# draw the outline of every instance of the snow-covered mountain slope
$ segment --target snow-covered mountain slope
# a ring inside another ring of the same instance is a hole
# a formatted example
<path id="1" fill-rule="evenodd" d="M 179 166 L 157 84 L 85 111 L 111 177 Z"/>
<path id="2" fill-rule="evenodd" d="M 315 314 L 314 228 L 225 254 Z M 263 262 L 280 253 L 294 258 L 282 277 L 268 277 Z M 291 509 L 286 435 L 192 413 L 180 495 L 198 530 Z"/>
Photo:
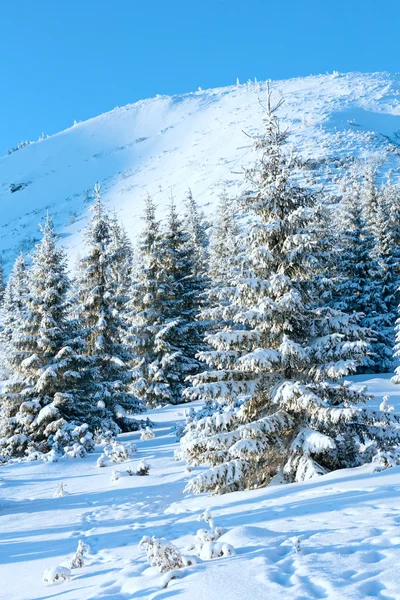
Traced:
<path id="1" fill-rule="evenodd" d="M 0 477 L 0 600 L 85 600 L 94 599 L 121 600 L 129 598 L 199 600 L 262 600 L 266 599 L 309 600 L 325 598 L 329 600 L 363 600 L 370 597 L 391 600 L 400 599 L 400 534 L 400 466 L 375 474 L 372 465 L 340 471 L 306 482 L 217 496 L 184 497 L 183 490 L 189 476 L 183 463 L 174 461 L 173 452 L 177 446 L 173 425 L 183 419 L 184 406 L 170 406 L 150 412 L 155 425 L 155 440 L 138 441 L 139 433 L 121 435 L 120 441 L 137 443 L 138 451 L 132 460 L 96 469 L 95 464 L 101 450 L 83 459 L 63 459 L 56 463 L 19 463 L 2 466 Z M 178 577 L 163 590 L 164 577 L 148 565 L 144 551 L 138 545 L 143 535 L 165 537 L 182 551 L 193 542 L 197 529 L 208 526 L 197 519 L 205 509 L 210 509 L 216 525 L 226 530 L 219 540 L 234 546 L 237 555 L 206 560 L 177 572 Z M 59 565 L 73 556 L 79 539 L 90 545 L 91 551 L 83 568 L 73 570 L 71 582 L 46 587 L 41 578 L 45 570 Z M 375 406 L 387 392 L 392 403 L 400 411 L 400 389 L 383 376 L 371 379 L 364 376 L 354 378 L 357 385 L 365 382 L 375 395 Z M 129 476 L 126 471 L 144 458 L 151 464 L 149 477 Z M 63 480 L 70 495 L 63 497 L 52 497 Z M 110 481 L 113 468 L 122 474 L 117 482 Z"/>
<path id="2" fill-rule="evenodd" d="M 250 139 L 243 132 L 251 135 L 260 131 L 263 110 L 259 102 L 265 95 L 266 83 L 252 83 L 170 97 L 162 96 L 128 105 L 74 126 L 67 130 L 25 147 L 0 159 L 0 251 L 6 264 L 12 260 L 19 249 L 27 252 L 38 235 L 38 223 L 48 209 L 53 214 L 57 228 L 72 256 L 78 252 L 82 228 L 85 222 L 87 198 L 96 182 L 100 182 L 105 200 L 121 217 L 129 233 L 133 236 L 140 226 L 140 216 L 146 194 L 150 193 L 163 210 L 171 192 L 180 203 L 190 185 L 197 200 L 206 210 L 210 210 L 223 186 L 234 192 L 241 179 L 240 171 L 254 159 Z M 279 113 L 293 132 L 292 140 L 298 144 L 305 156 L 315 159 L 317 168 L 322 167 L 324 159 L 328 158 L 331 166 L 340 168 L 340 159 L 353 155 L 366 156 L 389 148 L 388 167 L 396 168 L 400 127 L 400 75 L 378 74 L 336 74 L 273 82 L 272 87 L 286 99 Z"/>

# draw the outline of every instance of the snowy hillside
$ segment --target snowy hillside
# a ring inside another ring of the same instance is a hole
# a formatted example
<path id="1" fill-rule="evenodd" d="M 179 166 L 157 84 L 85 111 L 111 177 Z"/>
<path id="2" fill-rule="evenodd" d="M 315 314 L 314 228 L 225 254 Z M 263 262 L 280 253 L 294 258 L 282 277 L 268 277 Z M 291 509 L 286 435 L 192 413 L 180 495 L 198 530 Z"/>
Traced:
<path id="1" fill-rule="evenodd" d="M 400 467 L 374 474 L 372 465 L 334 472 L 312 481 L 218 496 L 184 497 L 182 491 L 188 478 L 183 462 L 174 462 L 173 451 L 177 447 L 173 424 L 183 418 L 183 405 L 151 411 L 156 439 L 139 441 L 139 433 L 121 435 L 122 442 L 135 441 L 138 449 L 132 460 L 95 469 L 100 450 L 84 459 L 62 459 L 56 463 L 43 462 L 11 464 L 2 466 L 0 484 L 0 526 L 2 542 L 0 549 L 0 598 L 6 600 L 30 600 L 47 599 L 83 600 L 94 599 L 121 600 L 127 598 L 200 600 L 284 598 L 288 600 L 339 599 L 359 600 L 371 597 L 392 600 L 399 599 L 400 581 L 398 566 L 400 558 Z M 216 525 L 226 529 L 219 541 L 233 545 L 235 556 L 202 560 L 178 572 L 179 577 L 163 589 L 165 578 L 147 564 L 145 552 L 137 546 L 144 535 L 164 536 L 182 551 L 194 540 L 197 530 L 208 525 L 197 520 L 205 509 L 210 509 Z M 46 587 L 42 580 L 43 572 L 73 557 L 79 538 L 91 546 L 90 554 L 84 556 L 85 566 L 72 570 L 71 582 Z M 354 378 L 357 384 L 365 380 L 378 405 L 384 392 L 389 394 L 391 403 L 400 409 L 400 390 L 384 377 L 369 379 L 365 377 Z M 134 470 L 142 458 L 150 463 L 149 477 L 128 476 L 127 468 Z M 69 495 L 63 497 L 53 497 L 62 481 Z M 113 469 L 120 472 L 119 481 L 110 482 Z"/>
<path id="2" fill-rule="evenodd" d="M 240 172 L 253 158 L 250 140 L 243 132 L 251 134 L 260 130 L 263 111 L 258 101 L 265 96 L 265 83 L 252 83 L 170 97 L 162 96 L 128 105 L 74 126 L 63 132 L 22 148 L 0 159 L 0 203 L 2 211 L 0 249 L 4 261 L 9 264 L 19 249 L 29 251 L 38 235 L 37 225 L 48 209 L 54 215 L 57 228 L 72 256 L 79 253 L 80 236 L 86 217 L 87 197 L 96 181 L 100 182 L 106 202 L 118 212 L 131 236 L 138 230 L 144 199 L 148 192 L 162 208 L 172 191 L 179 203 L 189 187 L 202 207 L 210 211 L 223 185 L 233 192 L 240 180 Z M 353 155 L 366 156 L 388 148 L 390 157 L 386 166 L 397 168 L 398 139 L 400 128 L 400 75 L 378 74 L 335 74 L 273 82 L 272 87 L 286 99 L 280 113 L 293 133 L 293 138 L 307 157 L 314 159 L 316 169 L 326 168 L 325 158 L 331 168 L 341 168 L 340 159 Z"/>

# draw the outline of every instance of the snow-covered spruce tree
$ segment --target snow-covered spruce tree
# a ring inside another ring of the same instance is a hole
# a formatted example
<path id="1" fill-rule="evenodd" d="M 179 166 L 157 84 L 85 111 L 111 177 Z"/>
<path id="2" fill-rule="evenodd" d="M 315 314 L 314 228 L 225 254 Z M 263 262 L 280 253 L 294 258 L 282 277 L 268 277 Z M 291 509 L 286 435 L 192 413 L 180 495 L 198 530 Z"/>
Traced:
<path id="1" fill-rule="evenodd" d="M 393 252 L 397 257 L 400 252 L 400 182 L 394 183 L 391 178 L 391 173 L 382 187 L 382 192 L 384 199 L 384 204 L 388 212 L 390 225 L 392 242 L 393 248 L 392 247 Z"/>
<path id="2" fill-rule="evenodd" d="M 160 225 L 156 218 L 156 209 L 152 199 L 149 195 L 146 200 L 144 219 L 144 228 L 139 239 L 138 250 L 138 258 L 129 301 L 127 305 L 129 312 L 130 337 L 128 338 L 133 348 L 133 379 L 132 388 L 137 397 L 141 399 L 147 406 L 154 406 L 158 404 L 167 402 L 170 394 L 169 385 L 163 373 L 163 354 L 157 343 L 157 337 L 162 328 L 165 321 L 165 305 L 164 301 L 167 294 L 167 286 L 163 280 L 164 276 L 161 266 L 162 259 Z"/>
<path id="3" fill-rule="evenodd" d="M 365 164 L 358 164 L 362 181 L 362 200 L 364 208 L 367 225 L 372 237 L 375 233 L 375 223 L 378 207 L 380 192 L 379 186 L 377 180 L 377 167 L 371 163 Z"/>
<path id="4" fill-rule="evenodd" d="M 335 262 L 334 274 L 334 283 L 333 306 L 349 314 L 358 314 L 362 325 L 369 329 L 369 337 L 377 336 L 370 331 L 372 315 L 376 315 L 379 293 L 373 277 L 379 267 L 373 255 L 374 240 L 367 223 L 362 191 L 362 184 L 355 169 L 347 173 L 342 185 L 343 190 L 341 206 L 338 214 L 337 225 L 337 244 L 338 258 Z M 362 363 L 358 368 L 359 371 L 374 370 L 377 355 L 370 352 L 364 355 Z"/>
<path id="5" fill-rule="evenodd" d="M 165 313 L 167 317 L 157 335 L 156 346 L 164 354 L 162 359 L 164 375 L 169 387 L 169 402 L 174 403 L 182 402 L 182 392 L 186 386 L 185 382 L 186 378 L 198 372 L 200 364 L 195 355 L 206 348 L 203 340 L 206 323 L 198 318 L 200 311 L 204 304 L 204 275 L 196 272 L 197 255 L 183 224 L 177 213 L 173 198 L 171 198 L 166 226 L 163 231 L 161 244 L 163 280 L 165 284 Z"/>
<path id="6" fill-rule="evenodd" d="M 183 226 L 188 235 L 189 241 L 193 249 L 194 270 L 197 277 L 206 276 L 208 269 L 209 254 L 208 250 L 209 248 L 208 227 L 204 215 L 201 211 L 189 188 L 185 201 L 185 212 Z"/>
<path id="7" fill-rule="evenodd" d="M 369 311 L 364 320 L 365 325 L 369 326 L 374 332 L 374 341 L 372 346 L 374 365 L 374 370 L 378 372 L 387 372 L 393 368 L 392 351 L 394 340 L 394 327 L 396 316 L 396 306 L 398 301 L 397 290 L 399 283 L 398 275 L 399 251 L 395 244 L 393 222 L 390 215 L 393 208 L 388 206 L 390 199 L 383 186 L 378 184 L 376 167 L 368 164 L 362 171 L 362 190 L 363 202 L 371 249 L 370 284 L 373 303 L 369 305 Z"/>
<path id="8" fill-rule="evenodd" d="M 85 385 L 90 374 L 85 359 L 81 356 L 79 342 L 75 337 L 67 317 L 67 294 L 69 283 L 66 271 L 66 260 L 64 252 L 57 248 L 57 239 L 51 219 L 47 217 L 42 228 L 43 237 L 33 253 L 28 285 L 26 279 L 24 258 L 19 257 L 12 274 L 9 292 L 14 294 L 19 290 L 25 294 L 18 309 L 18 318 L 15 322 L 10 344 L 9 363 L 13 375 L 0 396 L 0 453 L 4 456 L 19 456 L 36 451 L 46 452 L 52 449 L 58 453 L 63 452 L 65 447 L 79 445 L 81 453 L 92 448 L 92 440 L 86 421 L 90 422 L 91 412 L 88 407 Z M 26 294 L 27 284 L 30 290 Z"/>
<path id="9" fill-rule="evenodd" d="M 335 299 L 346 313 L 356 311 L 364 314 L 361 324 L 371 330 L 371 352 L 359 370 L 364 371 L 387 372 L 393 368 L 392 349 L 394 342 L 394 326 L 398 301 L 399 273 L 400 258 L 399 253 L 398 209 L 396 209 L 396 193 L 393 184 L 377 185 L 375 171 L 370 167 L 355 165 L 357 169 L 348 174 L 345 181 L 338 239 L 340 261 L 337 261 L 337 293 Z"/>
<path id="10" fill-rule="evenodd" d="M 370 318 L 370 326 L 374 331 L 375 343 L 371 344 L 374 354 L 375 369 L 379 372 L 387 372 L 392 370 L 393 366 L 392 350 L 395 340 L 395 334 L 394 330 L 397 314 L 397 308 L 400 298 L 399 292 L 400 276 L 400 246 L 398 246 L 397 232 L 398 224 L 397 220 L 399 215 L 396 216 L 395 223 L 393 217 L 393 208 L 388 203 L 391 199 L 389 195 L 385 193 L 385 188 L 380 186 L 377 201 L 374 226 L 374 247 L 372 255 L 376 265 L 372 273 L 372 286 L 376 289 L 375 302 L 375 309 Z"/>
<path id="11" fill-rule="evenodd" d="M 124 310 L 124 306 L 129 299 L 129 295 L 132 283 L 132 277 L 134 256 L 132 244 L 124 228 L 119 221 L 115 213 L 110 220 L 111 238 L 111 250 L 112 254 L 111 269 L 113 278 L 116 282 L 115 293 L 122 311 Z"/>
<path id="12" fill-rule="evenodd" d="M 398 260 L 398 256 L 400 252 L 400 184 L 395 185 L 392 181 L 387 181 L 384 187 L 384 191 L 385 203 L 389 217 L 391 236 L 391 249 L 392 253 L 391 258 L 396 262 L 392 270 L 392 274 L 399 282 L 400 273 L 400 269 Z M 398 316 L 396 321 L 395 332 L 394 361 L 398 363 L 400 356 L 400 316 Z M 400 382 L 400 368 L 398 365 L 395 370 L 395 375 L 392 380 L 399 385 Z M 398 292 L 398 287 L 396 291 Z"/>
<path id="13" fill-rule="evenodd" d="M 173 201 L 171 203 L 167 223 L 162 231 L 155 215 L 155 206 L 149 197 L 146 204 L 145 225 L 139 246 L 139 265 L 137 277 L 133 287 L 131 306 L 131 331 L 135 357 L 133 362 L 135 382 L 133 386 L 134 392 L 150 406 L 160 403 L 181 403 L 185 378 L 199 370 L 199 361 L 194 357 L 203 347 L 203 336 L 204 324 L 196 320 L 203 301 L 203 275 L 195 275 L 194 258 L 194 250 L 178 216 Z"/>
<path id="14" fill-rule="evenodd" d="M 3 303 L 5 290 L 5 286 L 4 269 L 3 264 L 0 260 L 0 305 Z"/>
<path id="15" fill-rule="evenodd" d="M 210 262 L 209 275 L 215 284 L 221 287 L 225 287 L 231 283 L 233 272 L 232 264 L 236 265 L 235 258 L 240 255 L 243 243 L 241 237 L 241 230 L 239 225 L 237 200 L 229 197 L 225 189 L 220 194 L 215 217 L 215 222 L 212 228 L 210 244 Z"/>
<path id="16" fill-rule="evenodd" d="M 103 206 L 100 195 L 100 187 L 95 186 L 95 202 L 91 207 L 92 217 L 85 232 L 86 256 L 81 260 L 78 273 L 79 283 L 76 312 L 85 342 L 85 354 L 91 358 L 96 370 L 96 379 L 88 393 L 91 399 L 102 412 L 102 427 L 126 431 L 138 429 L 138 422 L 130 416 L 144 409 L 137 398 L 130 390 L 131 374 L 130 363 L 132 355 L 130 346 L 123 341 L 128 326 L 120 312 L 121 299 L 118 295 L 118 279 L 116 275 L 118 268 L 118 255 L 114 250 L 110 219 Z"/>
<path id="17" fill-rule="evenodd" d="M 210 242 L 208 232 L 210 227 L 192 194 L 189 188 L 185 203 L 185 212 L 182 226 L 187 235 L 187 253 L 191 263 L 193 272 L 190 278 L 190 295 L 194 301 L 195 310 L 192 317 L 196 320 L 195 330 L 200 332 L 201 337 L 204 337 L 204 333 L 210 326 L 209 319 L 202 312 L 209 304 L 209 299 L 206 291 L 210 286 L 210 259 L 209 246 Z"/>
<path id="18" fill-rule="evenodd" d="M 13 332 L 17 330 L 26 307 L 26 299 L 28 294 L 27 275 L 27 265 L 24 257 L 21 252 L 16 259 L 12 270 L 10 274 L 5 288 L 3 305 L 1 310 L 2 318 L 2 329 L 0 338 L 4 354 L 6 358 L 10 349 L 10 344 Z"/>
<path id="19" fill-rule="evenodd" d="M 219 198 L 215 218 L 215 222 L 212 228 L 210 239 L 209 262 L 209 269 L 208 274 L 209 280 L 206 292 L 207 300 L 201 314 L 201 318 L 210 323 L 209 331 L 215 327 L 220 328 L 229 321 L 229 316 L 226 311 L 226 306 L 230 303 L 229 299 L 234 292 L 233 285 L 236 276 L 241 272 L 243 259 L 242 254 L 244 243 L 239 225 L 237 200 L 229 197 L 224 189 Z"/>
<path id="20" fill-rule="evenodd" d="M 248 270 L 238 279 L 230 301 L 231 316 L 235 326 L 225 328 L 207 337 L 214 350 L 199 354 L 210 369 L 192 378 L 193 387 L 186 392 L 189 398 L 214 398 L 228 404 L 223 411 L 207 418 L 191 421 L 181 443 L 181 454 L 191 464 L 207 464 L 212 468 L 202 472 L 189 482 L 187 489 L 196 492 L 212 490 L 222 492 L 265 485 L 276 475 L 287 481 L 303 480 L 331 470 L 361 464 L 361 443 L 370 449 L 369 458 L 375 446 L 391 445 L 398 437 L 397 430 L 389 424 L 396 419 L 391 415 L 370 412 L 355 405 L 367 399 L 365 395 L 340 382 L 342 377 L 355 369 L 365 354 L 364 330 L 357 324 L 357 317 L 317 303 L 320 285 L 314 285 L 318 241 L 309 233 L 315 210 L 316 196 L 299 186 L 296 168 L 297 160 L 283 148 L 288 134 L 280 130 L 276 112 L 280 104 L 272 107 L 269 93 L 265 134 L 254 143 L 262 154 L 255 168 L 245 172 L 250 189 L 241 198 L 242 211 L 252 218 L 247 254 Z"/>

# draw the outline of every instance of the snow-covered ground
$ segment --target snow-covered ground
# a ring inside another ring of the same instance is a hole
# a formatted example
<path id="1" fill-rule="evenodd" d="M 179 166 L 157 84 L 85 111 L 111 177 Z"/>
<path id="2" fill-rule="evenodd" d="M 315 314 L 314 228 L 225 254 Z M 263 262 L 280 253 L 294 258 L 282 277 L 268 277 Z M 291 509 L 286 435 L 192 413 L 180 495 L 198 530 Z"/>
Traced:
<path id="1" fill-rule="evenodd" d="M 339 471 L 308 482 L 218 496 L 184 497 L 183 489 L 189 476 L 183 463 L 174 461 L 173 454 L 177 445 L 173 425 L 183 419 L 184 405 L 151 411 L 149 415 L 155 424 L 155 439 L 140 442 L 138 433 L 121 435 L 121 442 L 136 442 L 138 450 L 132 460 L 103 468 L 94 468 L 100 451 L 83 459 L 62 460 L 56 463 L 18 463 L 0 467 L 0 599 L 43 600 L 47 598 L 69 600 L 140 598 L 144 599 L 231 600 L 306 600 L 325 598 L 333 600 L 374 598 L 397 600 L 400 596 L 400 467 L 374 474 L 372 466 Z M 143 535 L 168 538 L 182 550 L 193 541 L 196 531 L 205 525 L 197 520 L 204 509 L 210 509 L 217 525 L 227 529 L 221 540 L 234 546 L 237 555 L 200 562 L 179 572 L 180 576 L 163 589 L 163 577 L 147 564 L 145 553 L 138 545 Z M 82 569 L 73 569 L 71 582 L 47 587 L 42 580 L 43 572 L 73 557 L 79 538 L 90 545 L 91 552 Z M 384 393 L 390 395 L 390 402 L 400 411 L 400 386 L 394 386 L 388 376 L 354 378 L 356 385 L 367 383 L 369 390 L 376 395 L 374 402 L 378 406 Z M 151 466 L 149 477 L 129 476 L 125 471 L 145 458 Z M 65 483 L 69 496 L 53 497 L 61 482 Z M 121 472 L 120 480 L 110 482 L 113 469 Z M 294 537 L 300 540 L 300 551 L 296 553 Z"/>
<path id="2" fill-rule="evenodd" d="M 253 134 L 262 130 L 263 109 L 260 103 L 266 96 L 266 82 L 261 82 L 195 92 L 173 97 L 161 96 L 122 107 L 87 121 L 0 158 L 0 201 L 2 218 L 0 222 L 0 256 L 8 268 L 19 250 L 29 251 L 38 235 L 38 222 L 50 211 L 73 263 L 80 250 L 81 233 L 86 221 L 88 198 L 95 182 L 100 182 L 106 203 L 120 215 L 129 234 L 134 238 L 140 226 L 144 199 L 149 192 L 160 207 L 161 218 L 172 191 L 179 205 L 190 186 L 196 199 L 206 212 L 210 213 L 223 186 L 234 195 L 242 179 L 242 169 L 253 162 L 252 141 L 244 133 Z M 293 134 L 291 139 L 306 157 L 313 159 L 316 171 L 342 170 L 341 160 L 353 156 L 366 157 L 390 149 L 386 168 L 398 168 L 400 117 L 400 75 L 384 73 L 366 74 L 354 73 L 333 74 L 271 82 L 277 98 L 282 94 L 286 101 L 278 113 Z"/>

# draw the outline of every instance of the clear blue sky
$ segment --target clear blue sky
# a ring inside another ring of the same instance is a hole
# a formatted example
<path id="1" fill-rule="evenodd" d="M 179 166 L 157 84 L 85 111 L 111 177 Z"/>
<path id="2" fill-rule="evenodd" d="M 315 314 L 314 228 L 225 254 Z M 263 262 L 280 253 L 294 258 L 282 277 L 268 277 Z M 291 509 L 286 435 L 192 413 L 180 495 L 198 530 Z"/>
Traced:
<path id="1" fill-rule="evenodd" d="M 24 139 L 35 139 L 42 133 L 51 134 L 70 126 L 74 119 L 83 120 L 124 104 L 158 94 L 175 94 L 204 88 L 234 84 L 235 80 L 283 78 L 336 71 L 400 71 L 399 31 L 400 23 L 400 0 L 75 0 L 0 0 L 0 152 Z"/>

